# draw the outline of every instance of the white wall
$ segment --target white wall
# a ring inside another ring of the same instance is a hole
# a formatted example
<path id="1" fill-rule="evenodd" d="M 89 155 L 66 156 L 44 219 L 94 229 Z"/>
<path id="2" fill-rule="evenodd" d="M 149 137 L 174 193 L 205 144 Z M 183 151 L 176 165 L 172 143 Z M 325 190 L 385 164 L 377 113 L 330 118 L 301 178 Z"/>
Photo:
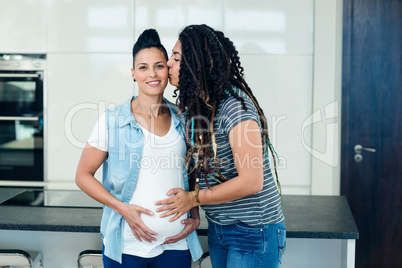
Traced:
<path id="1" fill-rule="evenodd" d="M 341 28 L 342 0 L 324 0 L 218 0 L 187 1 L 91 0 L 1 0 L 0 5 L 0 35 L 8 37 L 0 39 L 0 53 L 48 53 L 48 64 L 45 99 L 46 125 L 46 140 L 45 169 L 46 182 L 57 188 L 74 188 L 74 177 L 82 146 L 89 134 L 100 112 L 111 103 L 120 104 L 137 91 L 130 77 L 131 48 L 138 35 L 146 28 L 157 28 L 168 51 L 172 49 L 180 30 L 188 24 L 205 23 L 224 32 L 237 45 L 245 71 L 245 77 L 258 99 L 270 123 L 272 141 L 281 159 L 279 173 L 283 194 L 339 194 L 339 174 L 340 90 Z M 173 87 L 168 86 L 165 96 L 172 100 Z M 2 181 L 2 185 L 14 183 Z"/>

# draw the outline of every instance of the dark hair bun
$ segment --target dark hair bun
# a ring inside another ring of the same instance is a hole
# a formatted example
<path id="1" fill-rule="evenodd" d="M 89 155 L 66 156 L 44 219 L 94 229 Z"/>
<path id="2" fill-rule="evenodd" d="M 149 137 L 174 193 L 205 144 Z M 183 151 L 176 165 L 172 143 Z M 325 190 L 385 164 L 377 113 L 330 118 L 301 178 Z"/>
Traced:
<path id="1" fill-rule="evenodd" d="M 142 44 L 146 46 L 154 46 L 161 45 L 160 38 L 158 32 L 154 29 L 147 29 L 140 35 L 136 43 L 136 44 L 140 45 Z"/>
<path id="2" fill-rule="evenodd" d="M 158 32 L 154 29 L 147 29 L 141 33 L 133 47 L 132 56 L 133 54 L 133 60 L 135 60 L 135 57 L 137 53 L 143 49 L 150 48 L 154 47 L 159 49 L 163 52 L 164 52 L 166 59 L 168 59 L 167 52 L 163 45 L 161 43 L 160 38 Z"/>

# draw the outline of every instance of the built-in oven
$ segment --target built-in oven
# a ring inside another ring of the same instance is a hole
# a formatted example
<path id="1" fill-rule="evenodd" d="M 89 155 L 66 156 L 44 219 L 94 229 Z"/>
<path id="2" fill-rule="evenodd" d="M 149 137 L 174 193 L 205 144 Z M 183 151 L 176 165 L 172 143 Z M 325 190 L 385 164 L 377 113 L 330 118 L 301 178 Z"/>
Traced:
<path id="1" fill-rule="evenodd" d="M 44 148 L 43 144 L 44 122 L 43 114 L 44 102 L 44 77 L 46 66 L 46 55 L 40 54 L 31 55 L 0 54 L 0 180 L 23 181 L 44 181 Z"/>

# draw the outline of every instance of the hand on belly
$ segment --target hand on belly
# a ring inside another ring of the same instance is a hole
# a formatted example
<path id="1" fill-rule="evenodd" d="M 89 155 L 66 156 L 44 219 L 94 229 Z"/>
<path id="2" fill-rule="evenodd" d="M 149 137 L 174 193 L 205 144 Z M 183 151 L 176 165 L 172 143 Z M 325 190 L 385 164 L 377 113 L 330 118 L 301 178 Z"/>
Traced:
<path id="1" fill-rule="evenodd" d="M 169 219 L 174 216 L 164 218 L 160 218 L 160 213 L 156 213 L 152 216 L 150 216 L 145 214 L 141 214 L 141 218 L 144 224 L 150 229 L 158 234 L 156 237 L 157 241 L 153 242 L 160 244 L 165 242 L 166 238 L 172 236 L 179 234 L 183 229 L 185 225 L 181 223 L 182 220 L 187 218 L 187 215 L 185 214 L 175 221 L 171 222 L 170 223 Z"/>

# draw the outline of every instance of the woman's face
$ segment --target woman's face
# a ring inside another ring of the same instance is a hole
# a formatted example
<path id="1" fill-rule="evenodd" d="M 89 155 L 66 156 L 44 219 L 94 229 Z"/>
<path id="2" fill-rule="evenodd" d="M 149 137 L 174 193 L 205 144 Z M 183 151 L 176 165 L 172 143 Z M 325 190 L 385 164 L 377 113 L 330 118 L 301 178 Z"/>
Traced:
<path id="1" fill-rule="evenodd" d="M 172 55 L 168 61 L 167 64 L 169 68 L 169 80 L 170 84 L 177 87 L 179 84 L 179 78 L 180 64 L 182 57 L 182 49 L 180 40 L 178 40 L 175 45 L 172 51 Z"/>
<path id="2" fill-rule="evenodd" d="M 166 60 L 165 56 L 163 52 L 157 48 L 151 48 L 143 49 L 138 52 L 135 57 L 134 68 L 131 69 L 132 74 L 132 78 L 138 83 L 139 91 L 148 95 L 162 95 L 167 85 L 168 79 L 168 69 Z"/>

